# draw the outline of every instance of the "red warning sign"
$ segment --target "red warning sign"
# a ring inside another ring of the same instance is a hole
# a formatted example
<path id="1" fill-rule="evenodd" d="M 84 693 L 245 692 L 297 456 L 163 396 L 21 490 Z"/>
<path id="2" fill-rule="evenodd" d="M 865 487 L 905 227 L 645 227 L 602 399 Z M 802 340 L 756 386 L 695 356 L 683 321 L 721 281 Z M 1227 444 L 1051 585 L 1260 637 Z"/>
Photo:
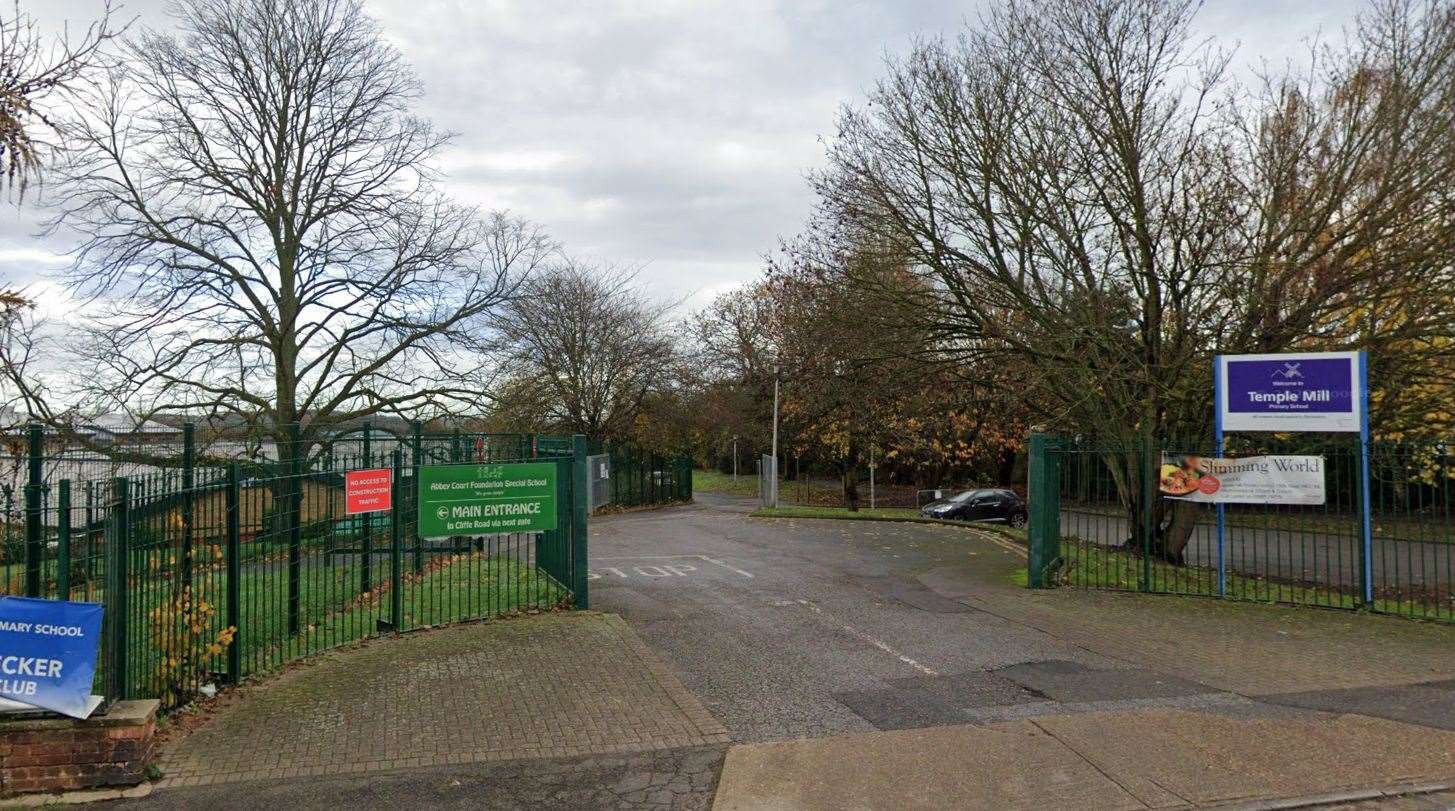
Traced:
<path id="1" fill-rule="evenodd" d="M 346 514 L 351 515 L 388 510 L 392 509 L 392 470 L 388 468 L 346 471 L 345 479 Z"/>

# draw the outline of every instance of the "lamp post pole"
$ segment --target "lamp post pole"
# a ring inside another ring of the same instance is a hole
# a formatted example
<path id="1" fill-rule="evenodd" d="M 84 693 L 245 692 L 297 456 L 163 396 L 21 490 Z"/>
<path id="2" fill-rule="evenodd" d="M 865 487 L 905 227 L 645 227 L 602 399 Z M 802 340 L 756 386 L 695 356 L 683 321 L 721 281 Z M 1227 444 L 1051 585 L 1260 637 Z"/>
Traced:
<path id="1" fill-rule="evenodd" d="M 778 504 L 778 450 L 779 428 L 778 424 L 779 418 L 779 381 L 775 372 L 774 387 L 772 449 L 773 464 L 770 472 L 772 476 L 770 496 L 772 506 L 776 508 Z"/>

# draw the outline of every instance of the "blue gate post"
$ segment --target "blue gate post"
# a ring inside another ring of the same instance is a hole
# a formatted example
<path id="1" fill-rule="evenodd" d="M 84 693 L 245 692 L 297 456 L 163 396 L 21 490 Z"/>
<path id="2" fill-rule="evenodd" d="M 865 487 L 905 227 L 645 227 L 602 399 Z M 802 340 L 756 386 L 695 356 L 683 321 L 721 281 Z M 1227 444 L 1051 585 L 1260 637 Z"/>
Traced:
<path id="1" fill-rule="evenodd" d="M 577 434 L 572 437 L 571 492 L 570 514 L 572 523 L 571 538 L 570 569 L 571 587 L 575 597 L 575 605 L 582 609 L 589 608 L 588 583 L 588 545 L 587 541 L 589 506 L 588 444 L 585 435 Z"/>
<path id="2" fill-rule="evenodd" d="M 1372 607 L 1374 602 L 1374 592 L 1372 568 L 1372 510 L 1370 460 L 1370 429 L 1368 371 L 1368 353 L 1361 351 L 1358 355 L 1358 379 L 1361 404 L 1360 444 L 1361 454 L 1360 468 L 1361 474 L 1361 569 L 1363 602 L 1366 607 Z"/>
<path id="3" fill-rule="evenodd" d="M 1225 440 L 1223 424 L 1223 393 L 1222 366 L 1219 356 L 1214 356 L 1213 365 L 1214 380 L 1215 452 L 1217 458 L 1223 458 L 1225 451 Z M 1218 593 L 1220 597 L 1226 596 L 1226 553 L 1225 549 L 1226 527 L 1226 514 L 1225 505 L 1220 502 L 1216 505 L 1216 513 Z"/>
<path id="4" fill-rule="evenodd" d="M 1030 438 L 1028 496 L 1030 516 L 1028 524 L 1028 572 L 1027 585 L 1031 588 L 1050 588 L 1053 584 L 1052 572 L 1060 557 L 1059 459 L 1053 450 L 1052 437 L 1042 433 L 1034 433 Z"/>

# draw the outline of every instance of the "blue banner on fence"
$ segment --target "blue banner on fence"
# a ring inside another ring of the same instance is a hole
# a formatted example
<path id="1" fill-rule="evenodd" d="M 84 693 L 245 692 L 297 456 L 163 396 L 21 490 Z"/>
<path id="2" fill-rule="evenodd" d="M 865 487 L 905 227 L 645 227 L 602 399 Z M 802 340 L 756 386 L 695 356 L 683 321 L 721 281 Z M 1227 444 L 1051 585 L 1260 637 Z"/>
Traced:
<path id="1" fill-rule="evenodd" d="M 0 598 L 0 697 L 78 718 L 86 718 L 97 704 L 92 695 L 103 610 L 100 604 L 71 602 L 6 596 Z"/>

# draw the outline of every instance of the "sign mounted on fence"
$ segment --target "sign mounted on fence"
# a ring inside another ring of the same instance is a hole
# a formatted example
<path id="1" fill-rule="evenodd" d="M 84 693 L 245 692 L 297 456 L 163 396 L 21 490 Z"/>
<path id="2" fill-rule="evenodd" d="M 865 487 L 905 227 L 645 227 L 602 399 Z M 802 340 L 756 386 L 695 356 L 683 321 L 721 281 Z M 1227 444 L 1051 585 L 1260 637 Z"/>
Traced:
<path id="1" fill-rule="evenodd" d="M 540 463 L 429 465 L 419 467 L 418 534 L 426 538 L 557 530 L 556 463 Z"/>
<path id="2" fill-rule="evenodd" d="M 101 698 L 92 694 L 102 622 L 103 607 L 98 604 L 4 596 L 0 598 L 0 697 L 30 707 L 47 709 L 76 718 L 86 718 L 100 705 Z"/>
<path id="3" fill-rule="evenodd" d="M 1217 418 L 1223 431 L 1294 432 L 1359 432 L 1364 418 L 1365 389 L 1361 353 L 1357 352 L 1314 353 L 1218 356 L 1216 367 Z"/>
<path id="4" fill-rule="evenodd" d="M 1205 503 L 1321 505 L 1326 501 L 1324 459 L 1320 456 L 1254 456 L 1239 458 L 1209 458 L 1192 455 L 1164 455 L 1159 477 L 1159 492 L 1168 498 Z"/>
<path id="5" fill-rule="evenodd" d="M 347 516 L 392 509 L 392 470 L 388 468 L 354 470 L 345 472 L 345 503 Z"/>

